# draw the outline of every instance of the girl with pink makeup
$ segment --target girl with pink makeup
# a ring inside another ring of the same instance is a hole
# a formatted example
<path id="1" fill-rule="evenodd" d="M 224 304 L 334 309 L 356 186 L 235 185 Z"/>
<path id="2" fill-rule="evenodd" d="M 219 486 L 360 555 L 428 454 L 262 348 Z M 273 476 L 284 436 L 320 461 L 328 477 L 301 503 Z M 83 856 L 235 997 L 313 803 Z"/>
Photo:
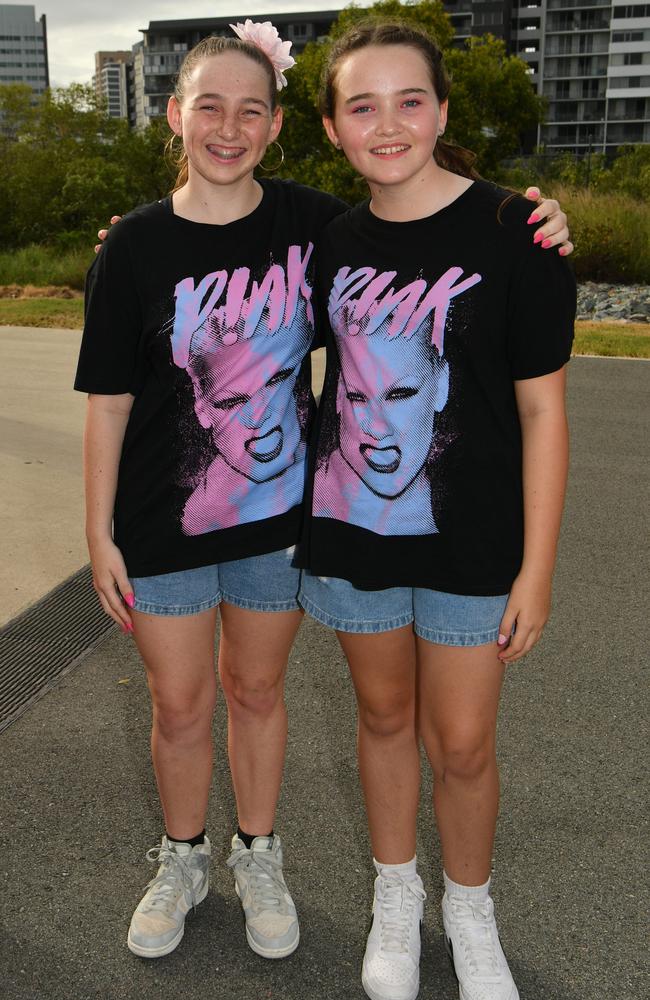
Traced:
<path id="1" fill-rule="evenodd" d="M 152 754 L 166 828 L 161 844 L 147 853 L 160 866 L 132 918 L 127 944 L 136 955 L 153 958 L 170 953 L 182 940 L 187 912 L 207 895 L 210 846 L 204 830 L 212 767 L 212 723 L 216 693 L 214 646 L 218 610 L 220 618 L 219 674 L 228 709 L 228 751 L 239 817 L 230 860 L 252 950 L 267 958 L 291 955 L 299 940 L 298 918 L 282 874 L 282 844 L 273 831 L 288 735 L 283 685 L 287 660 L 302 614 L 297 599 L 300 572 L 291 564 L 301 522 L 307 431 L 315 407 L 310 388 L 310 350 L 314 333 L 313 246 L 324 227 L 346 207 L 339 200 L 289 181 L 255 180 L 252 172 L 280 131 L 282 115 L 276 95 L 293 60 L 272 25 L 247 23 L 234 28 L 237 38 L 206 38 L 185 58 L 168 111 L 169 125 L 184 147 L 181 172 L 172 196 L 134 211 L 112 229 L 88 277 L 86 321 L 75 387 L 89 394 L 85 442 L 87 533 L 96 590 L 107 613 L 135 640 L 145 666 L 153 705 Z M 541 232 L 553 243 L 569 236 L 556 202 L 544 201 L 536 211 L 547 220 Z M 389 465 L 393 460 L 368 450 L 365 470 Z"/>
<path id="2" fill-rule="evenodd" d="M 444 869 L 443 926 L 463 1000 L 518 1000 L 519 995 L 499 940 L 489 886 L 499 795 L 495 742 L 498 704 L 505 666 L 523 657 L 539 639 L 550 610 L 551 584 L 566 481 L 568 445 L 563 386 L 573 335 L 575 281 L 557 249 L 542 255 L 523 235 L 529 209 L 525 200 L 480 179 L 471 167 L 472 155 L 441 140 L 447 123 L 449 84 L 438 45 L 413 23 L 362 22 L 332 45 L 323 76 L 321 108 L 328 137 L 367 181 L 371 199 L 331 221 L 319 243 L 318 298 L 329 322 L 327 372 L 318 418 L 308 523 L 300 556 L 305 567 L 299 600 L 312 617 L 334 628 L 348 660 L 358 702 L 358 755 L 376 871 L 373 918 L 363 961 L 362 984 L 370 1000 L 415 1000 L 419 989 L 420 928 L 426 892 L 416 866 L 416 821 L 420 783 L 419 741 L 423 742 L 434 775 L 434 804 Z"/>

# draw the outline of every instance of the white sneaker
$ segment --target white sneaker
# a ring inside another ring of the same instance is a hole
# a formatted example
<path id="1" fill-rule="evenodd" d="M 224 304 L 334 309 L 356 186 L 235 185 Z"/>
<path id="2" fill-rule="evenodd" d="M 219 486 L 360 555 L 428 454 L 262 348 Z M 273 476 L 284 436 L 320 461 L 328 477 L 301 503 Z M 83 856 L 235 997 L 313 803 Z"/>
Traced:
<path id="1" fill-rule="evenodd" d="M 128 947 L 136 955 L 148 958 L 156 958 L 167 954 L 175 949 L 183 937 L 186 914 L 206 898 L 209 886 L 209 865 L 211 850 L 209 839 L 205 836 L 203 844 L 192 847 L 188 844 L 171 842 L 164 836 L 161 844 L 149 850 L 146 855 L 148 862 L 161 862 L 157 874 L 148 884 L 147 891 L 133 914 L 127 938 Z"/>
<path id="2" fill-rule="evenodd" d="M 375 881 L 372 922 L 363 961 L 362 984 L 367 996 L 374 1000 L 415 1000 L 419 990 L 419 967 L 421 944 L 421 923 L 423 916 L 423 905 L 426 895 L 419 875 L 407 881 L 398 874 L 382 875 L 380 866 L 376 865 L 379 874 Z"/>
<path id="3" fill-rule="evenodd" d="M 519 994 L 501 946 L 495 921 L 493 901 L 489 896 L 484 902 L 449 895 L 445 892 L 442 902 L 443 921 L 446 946 L 452 961 L 459 985 L 459 1000 L 519 1000 Z"/>
<path id="4" fill-rule="evenodd" d="M 282 868 L 283 859 L 280 837 L 255 837 L 249 850 L 236 834 L 232 840 L 232 852 L 226 864 L 233 869 L 236 890 L 244 911 L 248 944 L 253 951 L 265 958 L 278 959 L 289 955 L 297 948 L 299 941 L 299 926 L 295 907 L 284 880 Z"/>

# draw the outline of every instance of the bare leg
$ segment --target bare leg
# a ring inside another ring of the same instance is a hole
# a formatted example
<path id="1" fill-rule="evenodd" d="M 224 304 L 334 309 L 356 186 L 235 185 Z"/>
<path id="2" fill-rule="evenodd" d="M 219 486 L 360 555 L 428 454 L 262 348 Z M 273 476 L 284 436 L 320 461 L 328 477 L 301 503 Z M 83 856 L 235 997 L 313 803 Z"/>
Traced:
<path id="1" fill-rule="evenodd" d="M 151 745 L 153 761 L 167 832 L 173 839 L 184 840 L 195 836 L 204 829 L 213 763 L 212 721 L 216 699 L 216 679 L 214 657 L 214 641 L 217 610 L 213 609 L 191 616 L 163 617 L 132 611 L 135 639 L 146 668 L 153 709 Z"/>
<path id="2" fill-rule="evenodd" d="M 284 683 L 288 657 L 303 616 L 302 611 L 272 612 L 258 612 L 245 609 L 223 602 L 221 606 L 222 629 L 219 656 L 219 672 L 228 708 L 228 745 L 231 773 L 236 797 L 239 825 L 247 834 L 260 835 L 269 833 L 273 828 L 283 773 L 287 735 L 287 714 L 284 699 Z"/>
<path id="3" fill-rule="evenodd" d="M 453 647 L 437 645 L 417 637 L 419 728 L 434 775 L 434 804 L 445 869 L 451 879 L 463 885 L 482 885 L 489 878 L 499 799 L 499 783 L 495 744 L 497 712 L 504 668 L 498 659 L 496 643 L 475 647 Z"/>
<path id="4" fill-rule="evenodd" d="M 420 780 L 420 764 L 415 722 L 415 647 L 413 631 L 411 625 L 388 632 L 364 635 L 337 632 L 338 638 L 349 664 L 358 702 L 358 758 L 374 857 L 383 864 L 399 864 L 412 860 L 416 850 L 416 825 Z"/>

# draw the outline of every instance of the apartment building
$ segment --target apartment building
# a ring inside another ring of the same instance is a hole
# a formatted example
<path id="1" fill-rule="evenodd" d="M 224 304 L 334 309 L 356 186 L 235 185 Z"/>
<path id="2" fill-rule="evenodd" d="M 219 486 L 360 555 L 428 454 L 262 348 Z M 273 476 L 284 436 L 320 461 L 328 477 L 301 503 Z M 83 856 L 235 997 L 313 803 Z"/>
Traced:
<path id="1" fill-rule="evenodd" d="M 650 142 L 650 3 L 643 0 L 537 0 L 450 0 L 444 4 L 456 31 L 455 45 L 462 45 L 469 37 L 490 33 L 504 40 L 508 51 L 517 55 L 527 63 L 532 85 L 547 101 L 546 121 L 538 130 L 537 143 L 550 151 L 568 151 L 580 153 L 611 150 L 622 144 Z"/>
<path id="2" fill-rule="evenodd" d="M 650 142 L 650 4 L 631 0 L 625 4 L 603 0 L 528 0 L 514 11 L 513 51 L 529 64 L 532 82 L 548 102 L 546 121 L 539 129 L 538 143 L 550 151 L 568 150 L 579 153 L 610 150 L 622 144 Z"/>
<path id="3" fill-rule="evenodd" d="M 132 70 L 133 56 L 131 51 L 101 51 L 95 53 L 95 73 L 93 77 L 93 84 L 96 94 L 105 101 L 109 117 L 129 118 L 129 101 Z"/>
<path id="4" fill-rule="evenodd" d="M 45 13 L 37 20 L 35 7 L 31 5 L 0 4 L 0 85 L 22 83 L 29 85 L 36 95 L 40 95 L 49 85 L 46 20 Z"/>

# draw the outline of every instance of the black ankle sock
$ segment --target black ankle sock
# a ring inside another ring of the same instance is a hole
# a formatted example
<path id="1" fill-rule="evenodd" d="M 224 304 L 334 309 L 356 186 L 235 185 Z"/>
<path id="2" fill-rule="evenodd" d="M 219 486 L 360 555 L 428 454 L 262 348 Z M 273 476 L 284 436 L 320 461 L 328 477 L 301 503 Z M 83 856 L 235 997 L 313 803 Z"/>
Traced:
<path id="1" fill-rule="evenodd" d="M 190 838 L 183 840 L 177 840 L 168 834 L 166 834 L 168 841 L 178 843 L 187 843 L 192 847 L 204 844 L 205 836 L 205 828 L 201 833 L 192 838 Z"/>
<path id="2" fill-rule="evenodd" d="M 253 840 L 258 836 L 273 837 L 273 830 L 267 834 L 253 834 L 253 835 L 246 833 L 238 826 L 237 831 L 237 835 L 239 839 L 243 842 L 246 848 L 250 850 Z"/>

